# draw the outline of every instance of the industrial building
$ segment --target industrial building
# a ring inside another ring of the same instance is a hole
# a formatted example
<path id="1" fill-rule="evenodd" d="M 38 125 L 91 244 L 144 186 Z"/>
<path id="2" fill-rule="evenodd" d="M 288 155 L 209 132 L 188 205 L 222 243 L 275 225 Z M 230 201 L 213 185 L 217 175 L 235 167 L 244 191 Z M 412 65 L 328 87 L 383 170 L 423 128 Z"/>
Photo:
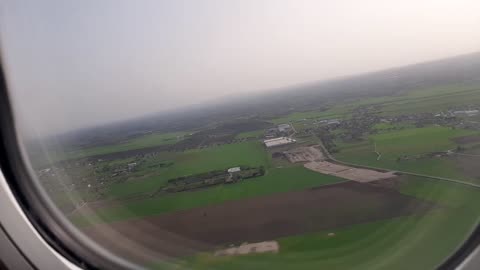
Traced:
<path id="1" fill-rule="evenodd" d="M 291 144 L 296 142 L 296 140 L 291 138 L 285 137 L 280 137 L 272 139 L 264 140 L 264 143 L 267 148 L 284 145 Z"/>
<path id="2" fill-rule="evenodd" d="M 479 110 L 463 110 L 459 111 L 454 111 L 453 114 L 459 116 L 474 116 L 478 114 L 479 112 Z"/>
<path id="3" fill-rule="evenodd" d="M 290 132 L 292 129 L 291 125 L 289 124 L 281 124 L 277 126 L 279 132 L 284 133 Z"/>

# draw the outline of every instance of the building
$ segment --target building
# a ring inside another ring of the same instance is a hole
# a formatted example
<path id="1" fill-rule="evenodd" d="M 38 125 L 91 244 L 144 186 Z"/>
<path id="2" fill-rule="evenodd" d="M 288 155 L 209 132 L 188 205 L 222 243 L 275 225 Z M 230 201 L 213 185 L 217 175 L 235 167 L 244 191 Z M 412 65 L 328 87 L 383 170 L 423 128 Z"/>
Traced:
<path id="1" fill-rule="evenodd" d="M 460 111 L 454 111 L 453 114 L 456 115 L 473 116 L 477 115 L 479 112 L 479 110 L 464 110 Z"/>
<path id="2" fill-rule="evenodd" d="M 277 137 L 279 138 L 267 139 L 269 140 L 264 140 L 264 143 L 267 148 L 284 145 L 291 144 L 296 142 L 296 140 L 291 138 L 285 137 Z"/>
<path id="3" fill-rule="evenodd" d="M 277 128 L 270 128 L 266 130 L 264 135 L 266 139 L 274 138 L 278 136 L 277 134 L 278 130 Z"/>
<path id="4" fill-rule="evenodd" d="M 290 124 L 281 124 L 277 126 L 279 132 L 284 133 L 288 132 L 292 130 L 292 128 Z"/>
<path id="5" fill-rule="evenodd" d="M 137 163 L 135 162 L 131 163 L 130 163 L 126 166 L 128 166 L 128 171 L 130 171 L 134 170 L 137 165 Z"/>
<path id="6" fill-rule="evenodd" d="M 327 121 L 327 125 L 339 125 L 340 123 L 340 121 L 336 119 L 332 119 Z"/>
<path id="7" fill-rule="evenodd" d="M 230 168 L 226 171 L 229 173 L 233 173 L 241 171 L 241 168 L 239 167 L 233 167 L 231 168 Z"/>
<path id="8" fill-rule="evenodd" d="M 339 125 L 340 123 L 341 122 L 337 119 L 327 119 L 325 120 L 321 120 L 317 122 L 321 124 L 332 125 Z"/>

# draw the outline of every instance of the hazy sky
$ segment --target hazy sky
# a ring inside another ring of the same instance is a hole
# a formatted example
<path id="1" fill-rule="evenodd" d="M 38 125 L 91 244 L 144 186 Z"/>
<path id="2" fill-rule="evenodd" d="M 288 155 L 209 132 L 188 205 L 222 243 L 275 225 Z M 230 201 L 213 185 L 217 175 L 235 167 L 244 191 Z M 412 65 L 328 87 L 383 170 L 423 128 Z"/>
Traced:
<path id="1" fill-rule="evenodd" d="M 142 0 L 79 0 L 37 1 L 8 0 L 0 4 L 1 43 L 8 79 L 20 115 L 40 133 L 49 133 L 131 117 L 197 103 L 224 95 L 263 90 L 350 74 L 375 70 L 477 51 L 480 47 L 480 1 L 476 0 L 400 0 L 337 0 L 333 1 L 231 0 L 152 1 Z"/>

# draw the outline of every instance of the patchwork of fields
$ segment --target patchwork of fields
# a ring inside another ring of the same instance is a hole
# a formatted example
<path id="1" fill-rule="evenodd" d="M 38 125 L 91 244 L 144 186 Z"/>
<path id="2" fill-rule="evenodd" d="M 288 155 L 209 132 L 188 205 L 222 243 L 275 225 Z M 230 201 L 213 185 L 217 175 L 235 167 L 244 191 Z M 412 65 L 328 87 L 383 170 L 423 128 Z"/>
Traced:
<path id="1" fill-rule="evenodd" d="M 206 253 L 189 258 L 183 263 L 197 269 L 237 269 L 271 267 L 278 269 L 350 269 L 353 264 L 356 269 L 434 269 L 447 257 L 454 251 L 477 223 L 480 216 L 480 212 L 476 206 L 480 202 L 479 191 L 460 185 L 444 182 L 433 181 L 415 177 L 409 177 L 403 179 L 398 188 L 400 193 L 434 203 L 440 207 L 425 214 L 420 214 L 364 223 L 279 239 L 280 250 L 279 254 L 267 254 L 238 257 L 214 257 L 210 254 Z M 333 232 L 335 236 L 327 236 Z"/>
<path id="2" fill-rule="evenodd" d="M 155 170 L 156 175 L 150 178 L 128 181 L 123 183 L 112 185 L 108 192 L 111 197 L 116 198 L 128 196 L 140 193 L 150 192 L 151 193 L 157 188 L 164 184 L 169 179 L 189 175 L 243 165 L 248 166 L 260 166 L 269 167 L 269 158 L 265 152 L 262 145 L 258 142 L 246 142 L 219 146 L 198 150 L 190 150 L 183 152 L 167 152 L 161 153 L 155 158 L 165 160 L 175 160 L 172 166 Z"/>
<path id="3" fill-rule="evenodd" d="M 111 207 L 95 209 L 95 216 L 92 216 L 94 222 L 108 222 L 126 219 L 160 214 L 215 204 L 220 204 L 227 201 L 236 200 L 284 192 L 293 191 L 334 183 L 342 182 L 345 180 L 327 175 L 322 175 L 298 166 L 298 167 L 271 169 L 267 171 L 266 175 L 247 181 L 237 184 L 216 186 L 208 189 L 191 192 L 180 193 L 138 200 L 129 201 L 128 203 Z M 82 218 L 81 212 L 71 218 L 79 222 L 88 222 Z"/>
<path id="4" fill-rule="evenodd" d="M 72 159 L 113 153 L 145 148 L 161 145 L 169 144 L 173 144 L 181 140 L 190 133 L 187 132 L 174 132 L 176 133 L 151 134 L 143 136 L 138 137 L 123 143 L 110 145 L 93 147 L 65 153 L 67 159 Z"/>
<path id="5" fill-rule="evenodd" d="M 480 88 L 468 85 L 455 85 L 408 92 L 400 96 L 374 97 L 350 101 L 322 111 L 299 112 L 269 120 L 272 124 L 293 123 L 297 144 L 267 150 L 261 142 L 265 123 L 257 120 L 251 128 L 243 121 L 241 130 L 232 131 L 224 127 L 200 132 L 197 141 L 187 143 L 181 148 L 160 148 L 165 145 L 181 143 L 189 136 L 188 132 L 146 135 L 121 144 L 95 147 L 71 153 L 72 158 L 111 154 L 110 159 L 102 160 L 97 157 L 84 161 L 86 166 L 95 167 L 91 175 L 81 174 L 81 178 L 93 176 L 105 182 L 101 200 L 88 201 L 71 213 L 68 217 L 87 233 L 119 253 L 127 253 L 154 268 L 161 268 L 172 262 L 188 268 L 203 269 L 237 269 L 264 268 L 287 269 L 350 269 L 353 264 L 356 269 L 433 269 L 453 252 L 468 235 L 479 219 L 480 189 L 434 179 L 388 173 L 387 179 L 357 184 L 354 173 L 346 179 L 309 170 L 303 166 L 309 159 L 293 158 L 294 148 L 303 149 L 319 144 L 334 150 L 330 153 L 339 161 L 396 171 L 403 171 L 480 183 L 476 159 L 480 159 L 480 130 L 463 125 L 468 121 L 462 120 L 460 128 L 445 120 L 446 125 L 417 122 L 404 113 L 436 112 L 462 104 L 480 103 Z M 193 179 L 196 175 L 219 171 L 228 176 L 226 169 L 241 166 L 263 168 L 265 175 L 230 184 L 224 183 L 182 192 L 166 192 L 162 189 L 172 178 Z M 280 252 L 273 254 L 253 254 L 235 257 L 216 257 L 212 251 L 247 241 L 265 241 L 278 240 Z M 108 230 L 117 228 L 113 239 L 129 241 L 138 237 L 137 242 L 121 246 L 112 242 Z M 324 119 L 354 120 L 344 125 L 321 126 Z M 356 119 L 363 115 L 370 129 L 360 129 Z M 132 245 L 142 249 L 142 254 L 131 249 Z M 77 193 L 89 194 L 89 188 Z"/>
<path id="6" fill-rule="evenodd" d="M 278 194 L 248 199 L 227 202 L 206 207 L 200 207 L 159 216 L 120 222 L 109 225 L 99 225 L 85 230 L 96 239 L 102 238 L 106 231 L 113 229 L 127 237 L 136 238 L 144 246 L 154 245 L 150 249 L 157 250 L 163 245 L 177 247 L 163 251 L 171 256 L 190 255 L 197 245 L 188 246 L 192 243 L 203 243 L 207 252 L 215 246 L 246 242 L 257 242 L 326 229 L 341 227 L 348 225 L 376 221 L 389 218 L 414 214 L 421 214 L 434 208 L 433 204 L 416 199 L 385 188 L 359 184 L 354 182 L 317 187 L 306 190 Z M 190 240 L 186 243 L 176 242 L 169 244 L 171 234 L 178 235 Z M 155 243 L 148 242 L 153 233 L 159 241 Z M 163 237 L 166 231 L 168 236 Z"/>
<path id="7" fill-rule="evenodd" d="M 458 169 L 455 163 L 452 159 L 446 156 L 436 157 L 427 156 L 428 154 L 438 152 L 445 152 L 456 148 L 455 138 L 459 138 L 469 135 L 480 135 L 477 131 L 453 129 L 449 128 L 432 126 L 433 127 L 415 128 L 409 128 L 401 130 L 395 130 L 369 136 L 368 139 L 358 143 L 339 144 L 340 151 L 334 156 L 339 160 L 356 164 L 430 175 L 464 180 L 469 181 L 476 181 Z M 375 148 L 381 155 L 380 159 L 375 152 Z"/>

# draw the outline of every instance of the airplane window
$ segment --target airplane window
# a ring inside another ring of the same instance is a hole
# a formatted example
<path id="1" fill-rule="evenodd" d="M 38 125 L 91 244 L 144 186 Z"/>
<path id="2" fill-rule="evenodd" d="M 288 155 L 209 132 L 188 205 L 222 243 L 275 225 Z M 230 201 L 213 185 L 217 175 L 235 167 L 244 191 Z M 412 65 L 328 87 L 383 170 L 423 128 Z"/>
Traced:
<path id="1" fill-rule="evenodd" d="M 436 269 L 453 257 L 473 232 L 480 217 L 480 37 L 479 2 L 471 0 L 449 1 L 427 0 L 259 1 L 63 1 L 4 1 L 1 6 L 0 35 L 3 65 L 19 146 L 31 180 L 19 184 L 37 188 L 48 203 L 38 203 L 32 208 L 54 206 L 52 211 L 79 234 L 110 254 L 149 269 L 393 269 Z"/>

